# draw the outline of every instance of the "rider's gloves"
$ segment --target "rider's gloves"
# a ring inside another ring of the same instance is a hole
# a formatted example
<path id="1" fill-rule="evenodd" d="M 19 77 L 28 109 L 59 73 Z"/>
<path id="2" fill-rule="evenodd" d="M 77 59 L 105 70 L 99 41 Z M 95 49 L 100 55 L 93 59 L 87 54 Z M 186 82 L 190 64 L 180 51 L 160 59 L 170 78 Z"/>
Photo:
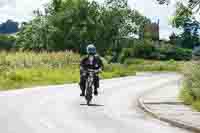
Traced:
<path id="1" fill-rule="evenodd" d="M 100 67 L 99 72 L 102 72 L 102 68 L 101 69 Z"/>
<path id="2" fill-rule="evenodd" d="M 102 69 L 100 67 L 97 71 L 97 73 L 101 73 L 102 71 Z"/>

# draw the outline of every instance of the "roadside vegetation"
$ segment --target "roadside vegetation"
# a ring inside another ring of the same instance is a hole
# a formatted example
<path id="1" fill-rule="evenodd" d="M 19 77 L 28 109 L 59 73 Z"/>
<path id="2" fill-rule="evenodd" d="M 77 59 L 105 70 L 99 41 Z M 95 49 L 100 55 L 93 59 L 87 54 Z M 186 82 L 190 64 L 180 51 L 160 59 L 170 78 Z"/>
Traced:
<path id="1" fill-rule="evenodd" d="M 195 109 L 199 111 L 200 111 L 200 62 L 198 61 L 194 61 L 190 63 L 189 63 L 184 67 L 183 72 L 185 78 L 183 83 L 183 87 L 181 92 L 180 94 L 180 98 L 186 103 L 184 104 L 190 105 Z"/>
<path id="2" fill-rule="evenodd" d="M 28 51 L 30 52 L 1 52 L 0 55 L 1 60 L 0 61 L 0 89 L 3 90 L 20 88 L 37 86 L 42 85 L 50 85 L 71 83 L 75 83 L 79 82 L 79 69 L 80 55 L 69 51 L 63 52 L 41 52 L 37 53 Z M 136 59 L 127 59 L 123 64 L 117 63 L 109 63 L 104 57 L 103 59 L 105 66 L 104 71 L 101 75 L 101 78 L 106 78 L 121 77 L 125 76 L 134 75 L 139 71 L 179 71 L 183 62 L 178 62 L 173 60 L 169 61 L 162 61 L 164 62 L 152 60 Z"/>
<path id="3" fill-rule="evenodd" d="M 3 90 L 19 88 L 29 87 L 41 85 L 51 85 L 58 84 L 75 83 L 79 81 L 79 69 L 80 55 L 69 51 L 61 52 L 37 52 L 1 52 L 0 55 L 1 60 L 0 61 L 0 89 Z M 110 78 L 122 76 L 133 75 L 135 74 L 135 71 L 128 69 L 128 67 L 124 65 L 118 64 L 106 64 L 106 62 L 104 59 L 105 67 L 105 72 L 102 73 L 102 78 Z"/>
<path id="4" fill-rule="evenodd" d="M 75 53 L 69 51 L 65 52 L 54 52 L 50 53 L 46 52 L 37 53 L 28 51 L 30 52 L 1 52 L 0 55 L 1 60 L 0 61 L 0 88 L 3 89 L 8 89 L 19 88 L 38 85 L 58 84 L 65 83 L 74 82 L 78 80 L 78 70 L 77 63 L 79 63 L 80 58 L 79 54 L 73 54 Z"/>

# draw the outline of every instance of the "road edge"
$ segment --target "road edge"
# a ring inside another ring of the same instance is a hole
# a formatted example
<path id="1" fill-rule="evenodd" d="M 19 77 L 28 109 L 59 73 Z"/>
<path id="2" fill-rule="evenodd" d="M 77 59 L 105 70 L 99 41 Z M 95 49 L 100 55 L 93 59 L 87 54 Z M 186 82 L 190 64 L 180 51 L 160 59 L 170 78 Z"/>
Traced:
<path id="1" fill-rule="evenodd" d="M 162 116 L 156 113 L 152 110 L 147 107 L 144 102 L 143 97 L 150 91 L 148 91 L 137 99 L 138 107 L 146 113 L 154 118 L 167 123 L 171 125 L 176 127 L 185 129 L 196 133 L 200 133 L 200 128 L 198 128 L 192 125 L 187 124 L 183 122 L 170 119 Z"/>

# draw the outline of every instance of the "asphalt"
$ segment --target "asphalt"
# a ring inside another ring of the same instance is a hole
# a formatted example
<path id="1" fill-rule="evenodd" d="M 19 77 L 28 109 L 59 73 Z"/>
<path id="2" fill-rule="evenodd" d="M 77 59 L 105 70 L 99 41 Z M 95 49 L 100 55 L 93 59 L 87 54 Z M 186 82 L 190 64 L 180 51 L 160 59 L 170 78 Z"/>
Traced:
<path id="1" fill-rule="evenodd" d="M 119 78 L 107 80 L 102 80 L 101 83 L 100 96 L 94 98 L 92 102 L 92 106 L 87 106 L 84 98 L 79 96 L 80 91 L 78 85 L 74 84 L 57 86 L 40 87 L 4 92 L 0 92 L 0 132 L 3 133 L 87 133 L 159 133 L 189 133 L 189 131 L 171 126 L 168 124 L 152 118 L 145 114 L 138 106 L 137 99 L 145 93 L 155 88 L 165 88 L 168 86 L 178 86 L 181 76 L 174 73 L 144 73 L 136 76 L 123 78 Z"/>
<path id="2" fill-rule="evenodd" d="M 143 95 L 138 99 L 139 107 L 150 115 L 162 121 L 164 121 L 174 126 L 176 126 L 180 128 L 184 128 L 191 131 L 198 133 L 200 133 L 200 112 L 194 110 L 191 106 L 185 105 L 183 101 L 182 101 L 178 98 L 180 90 L 181 80 L 179 81 L 174 81 L 174 84 L 170 83 L 171 84 L 164 87 L 153 89 Z"/>

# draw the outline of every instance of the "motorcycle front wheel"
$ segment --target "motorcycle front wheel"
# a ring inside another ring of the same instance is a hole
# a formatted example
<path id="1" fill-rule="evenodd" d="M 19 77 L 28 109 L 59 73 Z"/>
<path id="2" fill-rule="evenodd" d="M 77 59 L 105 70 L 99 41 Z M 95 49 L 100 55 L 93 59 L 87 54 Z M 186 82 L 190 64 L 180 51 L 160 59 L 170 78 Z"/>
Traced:
<path id="1" fill-rule="evenodd" d="M 85 97 L 87 102 L 87 106 L 88 104 L 89 106 L 92 99 L 92 87 L 88 87 L 86 90 L 86 97 Z"/>

